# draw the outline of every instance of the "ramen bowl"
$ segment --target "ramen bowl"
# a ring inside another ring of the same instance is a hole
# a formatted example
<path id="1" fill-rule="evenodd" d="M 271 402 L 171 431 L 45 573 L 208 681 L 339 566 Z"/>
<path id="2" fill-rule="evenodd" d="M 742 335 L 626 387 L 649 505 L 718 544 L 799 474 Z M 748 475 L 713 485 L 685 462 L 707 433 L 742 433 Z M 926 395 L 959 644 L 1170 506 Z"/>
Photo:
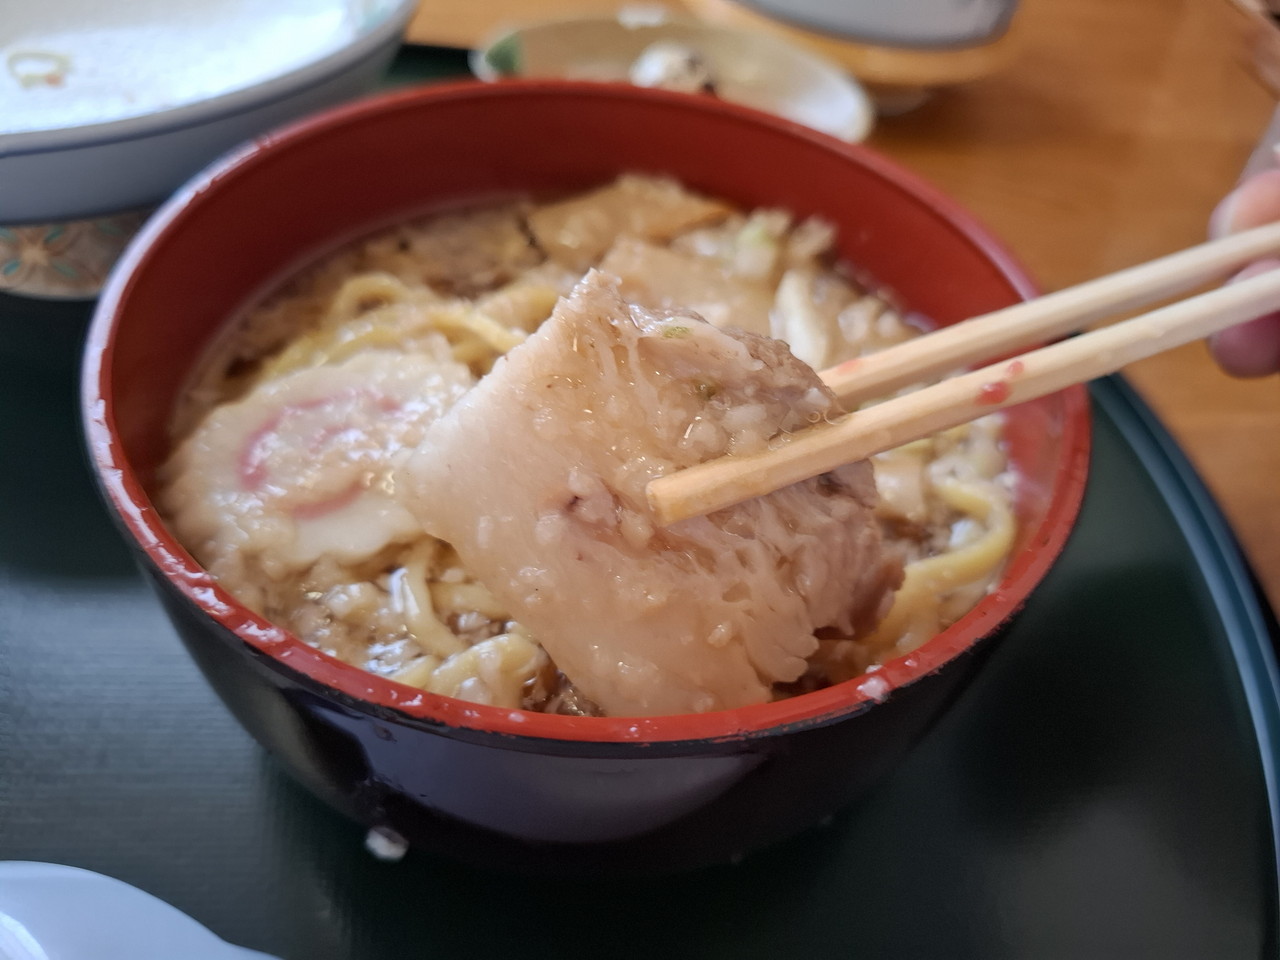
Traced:
<path id="1" fill-rule="evenodd" d="M 1069 534 L 1083 492 L 1089 443 L 1086 395 L 1078 388 L 1009 410 L 1005 438 L 1017 475 L 1018 540 L 1000 581 L 969 614 L 921 646 L 866 676 L 796 697 L 739 709 L 680 716 L 573 717 L 503 709 L 435 695 L 372 675 L 327 656 L 240 605 L 179 544 L 155 508 L 157 470 L 170 450 L 169 419 L 193 367 L 220 328 L 281 276 L 360 234 L 434 208 L 511 194 L 566 191 L 606 182 L 622 171 L 661 173 L 745 207 L 782 206 L 798 214 L 821 214 L 838 228 L 840 254 L 917 313 L 944 325 L 1024 298 L 1033 284 L 992 237 L 953 202 L 879 155 L 782 119 L 710 98 L 628 86 L 551 80 L 419 88 L 333 109 L 258 140 L 203 172 L 161 208 L 132 243 L 102 297 L 89 336 L 82 382 L 87 446 L 106 500 L 194 660 L 239 721 L 299 780 L 328 803 L 388 838 L 479 864 L 529 871 L 664 871 L 727 861 L 808 828 L 861 795 L 907 754 L 978 670 L 992 641 L 1047 571 Z"/>

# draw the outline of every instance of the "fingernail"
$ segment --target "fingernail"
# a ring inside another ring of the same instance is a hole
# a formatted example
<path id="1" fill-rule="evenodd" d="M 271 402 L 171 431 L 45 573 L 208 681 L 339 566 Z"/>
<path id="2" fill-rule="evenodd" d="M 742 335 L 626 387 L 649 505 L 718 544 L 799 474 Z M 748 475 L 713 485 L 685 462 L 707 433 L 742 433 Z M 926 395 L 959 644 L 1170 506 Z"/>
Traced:
<path id="1" fill-rule="evenodd" d="M 1241 192 L 1241 188 L 1237 187 L 1223 198 L 1214 209 L 1209 218 L 1208 230 L 1210 239 L 1214 239 L 1224 236 L 1233 232 L 1233 226 Z"/>

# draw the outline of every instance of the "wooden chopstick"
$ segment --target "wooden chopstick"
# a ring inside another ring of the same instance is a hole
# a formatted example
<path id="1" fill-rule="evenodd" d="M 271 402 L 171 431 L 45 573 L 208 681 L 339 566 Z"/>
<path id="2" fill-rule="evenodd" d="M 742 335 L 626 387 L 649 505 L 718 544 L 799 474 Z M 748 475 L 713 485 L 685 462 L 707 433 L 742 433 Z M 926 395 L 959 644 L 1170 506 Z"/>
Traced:
<path id="1" fill-rule="evenodd" d="M 1211 281 L 1219 280 L 1252 261 L 1280 251 L 1280 223 L 1273 223 L 1207 243 L 953 325 L 880 352 L 837 365 L 819 374 L 847 409 L 940 374 L 1077 331 L 1098 320 L 1187 292 Z"/>
<path id="2" fill-rule="evenodd" d="M 664 526 L 691 517 L 707 514 L 966 422 L 1008 406 L 1024 402 L 1115 371 L 1133 361 L 1159 353 L 1280 308 L 1280 273 L 1277 269 L 1040 349 L 975 370 L 787 436 L 774 448 L 756 455 L 720 458 L 650 481 L 646 492 L 658 522 Z"/>

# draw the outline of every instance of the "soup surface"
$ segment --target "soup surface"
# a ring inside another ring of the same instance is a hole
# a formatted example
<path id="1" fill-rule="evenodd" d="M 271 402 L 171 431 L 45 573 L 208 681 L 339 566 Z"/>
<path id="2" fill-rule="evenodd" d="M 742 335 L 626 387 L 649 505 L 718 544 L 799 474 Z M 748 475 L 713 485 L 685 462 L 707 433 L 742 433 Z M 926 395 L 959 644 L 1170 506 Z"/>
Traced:
<path id="1" fill-rule="evenodd" d="M 813 573 L 779 575 L 781 560 L 738 591 L 754 597 L 777 591 L 770 611 L 801 597 L 803 641 L 770 670 L 753 654 L 756 686 L 723 698 L 702 688 L 684 699 L 629 700 L 576 664 L 566 677 L 517 611 L 528 608 L 487 569 L 478 579 L 451 543 L 426 533 L 410 464 L 433 451 L 427 436 L 458 435 L 458 401 L 553 314 L 615 298 L 658 343 L 702 318 L 718 328 L 787 341 L 794 356 L 816 370 L 919 334 L 885 297 L 865 289 L 835 257 L 830 227 L 776 210 L 742 211 L 663 179 L 631 175 L 596 190 L 548 202 L 518 201 L 443 213 L 386 230 L 339 251 L 292 278 L 231 327 L 209 355 L 174 419 L 175 449 L 161 476 L 160 506 L 182 543 L 243 603 L 316 647 L 353 665 L 435 693 L 503 706 L 573 714 L 624 713 L 712 709 L 797 693 L 856 676 L 913 649 L 967 611 L 988 590 L 1013 542 L 1012 485 L 995 415 L 873 458 L 876 492 L 849 477 L 848 523 L 874 528 L 874 560 Z M 483 428 L 469 427 L 463 441 L 488 454 L 477 489 L 507 462 L 490 454 L 503 435 L 503 407 L 491 402 Z M 864 592 L 856 605 L 832 615 L 814 614 L 826 577 L 840 574 Z M 716 425 L 727 438 L 751 436 L 744 405 L 722 406 Z M 565 299 L 593 267 L 592 284 L 609 288 L 604 300 Z M 457 501 L 431 509 L 467 516 L 466 483 L 450 488 Z M 859 562 L 873 554 L 837 532 L 830 541 Z M 721 385 L 710 381 L 690 402 L 711 405 Z M 780 412 L 771 430 L 796 428 Z M 560 424 L 562 438 L 575 432 L 568 413 Z M 636 431 L 654 411 L 638 410 Z M 677 688 L 678 660 L 667 674 Z"/>

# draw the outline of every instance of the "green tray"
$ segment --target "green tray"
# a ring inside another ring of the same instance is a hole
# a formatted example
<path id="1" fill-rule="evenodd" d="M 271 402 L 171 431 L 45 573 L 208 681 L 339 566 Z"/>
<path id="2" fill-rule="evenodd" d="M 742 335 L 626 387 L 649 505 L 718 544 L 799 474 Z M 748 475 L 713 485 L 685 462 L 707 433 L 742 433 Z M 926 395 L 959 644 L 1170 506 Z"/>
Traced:
<path id="1" fill-rule="evenodd" d="M 295 787 L 233 721 L 188 659 L 101 505 L 82 458 L 75 400 L 76 309 L 0 297 L 3 326 L 44 324 L 46 340 L 8 338 L 0 363 L 0 426 L 6 465 L 0 480 L 0 858 L 65 862 L 113 875 L 166 899 L 234 942 L 299 960 L 423 957 L 799 957 L 1263 957 L 1277 954 L 1276 760 L 1280 711 L 1267 617 L 1218 513 L 1168 437 L 1121 380 L 1095 385 L 1095 455 L 1083 515 L 1064 555 L 961 700 L 901 769 L 863 802 L 827 826 L 741 863 L 659 881 L 533 883 L 475 871 L 415 853 L 396 865 L 376 861 L 363 850 L 363 833 Z"/>
<path id="2" fill-rule="evenodd" d="M 1280 699 L 1273 648 L 1275 629 L 1218 511 L 1169 437 L 1122 379 L 1094 385 L 1095 446 L 1088 493 L 1077 528 L 1063 556 L 959 702 L 903 765 L 866 799 L 822 828 L 737 864 L 660 880 L 534 882 L 465 868 L 412 851 L 402 863 L 380 863 L 365 852 L 363 832 L 296 787 L 233 721 L 190 662 L 101 505 L 82 457 L 76 408 L 76 361 L 88 307 L 0 297 L 0 719 L 0 858 L 64 862 L 116 876 L 173 903 L 230 941 L 295 960 L 372 960 L 376 958 L 949 958 L 1252 958 L 1277 956 Z M 409 50 L 396 66 L 399 80 L 450 71 L 450 58 Z"/>

